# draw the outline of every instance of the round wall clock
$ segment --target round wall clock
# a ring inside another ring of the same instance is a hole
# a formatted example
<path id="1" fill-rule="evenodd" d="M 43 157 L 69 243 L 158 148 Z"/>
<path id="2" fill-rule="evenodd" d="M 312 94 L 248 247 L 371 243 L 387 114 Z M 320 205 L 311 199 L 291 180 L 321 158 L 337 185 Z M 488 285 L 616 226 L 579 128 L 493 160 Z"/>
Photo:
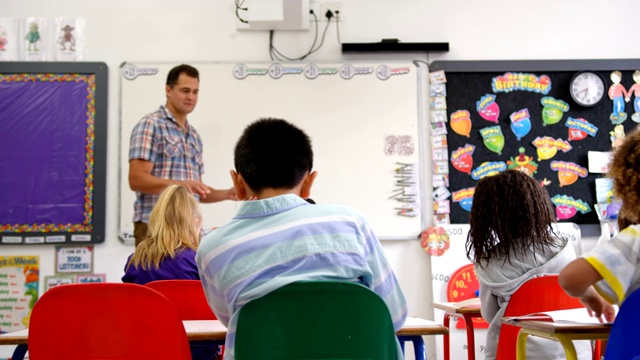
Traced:
<path id="1" fill-rule="evenodd" d="M 605 87 L 605 82 L 602 76 L 596 72 L 590 71 L 582 71 L 575 74 L 570 81 L 570 86 L 569 90 L 572 98 L 578 105 L 585 107 L 592 107 L 599 103 L 604 97 L 606 92 Z"/>

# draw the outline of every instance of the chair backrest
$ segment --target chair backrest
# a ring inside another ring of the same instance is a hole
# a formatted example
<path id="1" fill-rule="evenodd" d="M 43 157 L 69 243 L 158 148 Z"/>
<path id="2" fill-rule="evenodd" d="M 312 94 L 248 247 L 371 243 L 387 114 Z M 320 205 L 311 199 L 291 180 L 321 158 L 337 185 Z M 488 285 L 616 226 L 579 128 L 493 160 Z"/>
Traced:
<path id="1" fill-rule="evenodd" d="M 145 285 L 161 293 L 171 301 L 177 309 L 181 320 L 217 320 L 207 301 L 201 281 L 197 280 L 159 280 L 150 282 Z"/>
<path id="2" fill-rule="evenodd" d="M 247 304 L 240 309 L 237 325 L 235 344 L 235 356 L 236 360 L 288 359 L 397 359 L 397 342 L 389 310 L 384 302 L 376 293 L 365 287 L 358 284 L 342 282 L 299 282 L 285 286 Z"/>
<path id="3" fill-rule="evenodd" d="M 175 308 L 168 299 L 150 288 L 134 284 L 110 283 L 92 283 L 63 285 L 53 288 L 44 293 L 34 306 L 30 319 L 28 346 L 31 360 L 68 359 L 74 360 L 87 359 L 133 360 L 170 359 L 186 360 L 191 358 L 188 341 L 184 328 Z"/>
<path id="4" fill-rule="evenodd" d="M 544 312 L 558 310 L 564 310 L 584 307 L 577 298 L 572 298 L 565 293 L 559 284 L 557 275 L 547 275 L 526 281 L 511 297 L 505 310 L 504 316 L 520 316 L 538 312 Z M 519 328 L 513 326 L 502 324 L 498 343 L 496 360 L 510 360 L 516 358 L 516 344 Z"/>
<path id="5" fill-rule="evenodd" d="M 640 290 L 636 290 L 628 297 L 624 301 L 620 307 L 619 311 L 613 324 L 606 348 L 605 355 L 605 360 L 633 359 L 640 358 L 640 345 L 637 334 L 640 321 Z"/>

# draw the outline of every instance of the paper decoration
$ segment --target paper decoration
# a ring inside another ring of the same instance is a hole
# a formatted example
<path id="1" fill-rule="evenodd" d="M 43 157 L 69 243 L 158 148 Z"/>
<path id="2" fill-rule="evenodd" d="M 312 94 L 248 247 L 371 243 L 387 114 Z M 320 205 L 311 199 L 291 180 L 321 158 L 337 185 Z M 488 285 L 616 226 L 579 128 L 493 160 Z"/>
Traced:
<path id="1" fill-rule="evenodd" d="M 77 274 L 75 277 L 75 283 L 102 283 L 106 282 L 106 274 Z"/>
<path id="2" fill-rule="evenodd" d="M 93 270 L 93 246 L 86 246 L 68 247 L 56 246 L 56 269 L 55 267 L 56 274 L 83 273 L 91 273 Z"/>
<path id="3" fill-rule="evenodd" d="M 590 173 L 598 173 L 605 174 L 608 170 L 608 166 L 613 156 L 613 152 L 606 152 L 588 151 L 588 169 Z"/>
<path id="4" fill-rule="evenodd" d="M 403 163 L 397 162 L 394 176 L 395 182 L 394 188 L 392 194 L 389 198 L 395 200 L 397 205 L 394 209 L 397 216 L 415 217 L 420 215 L 420 199 L 418 179 L 417 174 L 418 172 L 416 164 L 408 163 Z"/>
<path id="5" fill-rule="evenodd" d="M 633 105 L 634 109 L 634 112 L 631 117 L 632 120 L 637 123 L 640 123 L 640 70 L 636 70 L 633 74 L 634 83 L 629 89 L 627 93 L 627 98 L 624 100 L 628 102 L 633 95 L 634 97 Z"/>
<path id="6" fill-rule="evenodd" d="M 495 162 L 484 162 L 479 166 L 471 172 L 471 177 L 475 180 L 479 180 L 484 177 L 494 175 L 498 173 L 503 172 L 507 169 L 506 163 L 502 161 Z"/>
<path id="7" fill-rule="evenodd" d="M 516 137 L 518 141 L 520 140 L 530 132 L 531 128 L 531 122 L 529 112 L 527 108 L 514 112 L 510 116 L 511 123 L 510 127 L 512 131 Z"/>
<path id="8" fill-rule="evenodd" d="M 450 125 L 453 131 L 458 134 L 463 136 L 470 137 L 470 133 L 472 125 L 471 122 L 470 115 L 469 111 L 465 110 L 459 110 L 451 114 L 450 119 Z"/>
<path id="9" fill-rule="evenodd" d="M 594 137 L 597 135 L 598 129 L 597 127 L 586 120 L 582 118 L 576 118 L 568 117 L 567 122 L 566 120 L 565 125 L 568 129 L 568 141 L 577 140 L 582 140 L 588 136 Z"/>
<path id="10" fill-rule="evenodd" d="M 558 171 L 558 179 L 561 187 L 571 185 L 577 181 L 578 177 L 585 178 L 588 174 L 588 170 L 585 168 L 573 162 L 557 161 L 552 161 L 550 167 L 554 171 Z"/>
<path id="11" fill-rule="evenodd" d="M 450 246 L 450 242 L 449 237 L 445 229 L 441 227 L 431 226 L 421 233 L 421 245 L 424 250 L 430 255 L 435 256 L 440 256 L 444 254 L 448 250 Z"/>
<path id="12" fill-rule="evenodd" d="M 470 174 L 472 168 L 473 162 L 473 158 L 472 156 L 475 150 L 475 146 L 470 144 L 465 144 L 465 147 L 460 147 L 456 150 L 452 152 L 451 157 L 451 162 L 453 167 L 457 170 L 464 173 Z"/>
<path id="13" fill-rule="evenodd" d="M 620 83 L 622 78 L 621 72 L 616 70 L 616 71 L 611 72 L 610 77 L 612 84 L 609 88 L 608 92 L 608 96 L 613 102 L 613 108 L 610 117 L 612 124 L 620 124 L 627 119 L 627 115 L 625 111 L 625 100 L 629 101 L 628 100 L 629 96 L 624 86 Z"/>
<path id="14" fill-rule="evenodd" d="M 552 159 L 555 155 L 559 149 L 565 153 L 571 150 L 572 146 L 568 142 L 561 139 L 553 139 L 552 137 L 547 136 L 543 137 L 537 137 L 532 143 L 537 149 L 538 161 Z"/>
<path id="15" fill-rule="evenodd" d="M 518 170 L 528 175 L 533 177 L 537 171 L 538 167 L 537 161 L 536 163 L 533 157 L 525 155 L 525 148 L 523 147 L 518 148 L 519 154 L 518 156 L 512 157 L 507 161 L 507 169 L 513 169 Z"/>
<path id="16" fill-rule="evenodd" d="M 58 275 L 54 276 L 46 276 L 45 279 L 45 291 L 47 291 L 52 288 L 57 286 L 69 284 L 73 284 L 75 280 L 75 276 L 73 275 Z"/>
<path id="17" fill-rule="evenodd" d="M 409 156 L 413 155 L 415 149 L 415 145 L 411 135 L 386 135 L 384 141 L 384 154 L 390 156 L 392 155 Z"/>
<path id="18" fill-rule="evenodd" d="M 475 187 L 473 188 L 467 188 L 456 191 L 452 193 L 452 201 L 459 203 L 459 204 L 463 210 L 470 212 L 472 205 L 473 200 L 473 196 L 475 192 Z"/>
<path id="19" fill-rule="evenodd" d="M 539 77 L 533 74 L 525 73 L 514 73 L 508 72 L 503 75 L 492 79 L 492 88 L 493 92 L 529 91 L 532 92 L 546 94 L 551 90 L 551 81 L 548 75 L 542 75 Z"/>
<path id="20" fill-rule="evenodd" d="M 561 100 L 558 100 L 552 97 L 546 96 L 541 99 L 541 103 L 543 107 L 542 112 L 543 126 L 557 124 L 561 120 L 564 113 L 570 110 L 569 105 L 565 102 Z"/>
<path id="21" fill-rule="evenodd" d="M 487 127 L 487 128 L 480 129 L 480 133 L 483 139 L 483 142 L 487 149 L 501 155 L 501 152 L 504 147 L 505 141 L 503 134 L 502 134 L 500 126 L 496 125 L 496 126 Z"/>
<path id="22" fill-rule="evenodd" d="M 499 113 L 500 115 L 500 109 L 496 101 L 496 94 L 487 94 L 483 96 L 476 103 L 476 109 L 481 117 L 486 120 L 491 122 L 498 123 Z"/>
<path id="23" fill-rule="evenodd" d="M 551 198 L 552 203 L 556 206 L 556 216 L 557 220 L 566 220 L 572 218 L 578 211 L 583 214 L 585 214 L 591 211 L 589 204 L 580 199 L 575 199 L 570 196 L 557 194 Z"/>
<path id="24" fill-rule="evenodd" d="M 430 81 L 431 84 L 443 84 L 447 82 L 446 77 L 444 70 L 441 70 L 429 73 Z"/>
<path id="25" fill-rule="evenodd" d="M 0 297 L 2 300 L 0 303 L 0 329 L 4 332 L 11 332 L 21 330 L 28 327 L 30 314 L 39 295 L 39 256 L 0 256 Z"/>
<path id="26" fill-rule="evenodd" d="M 55 18 L 54 34 L 56 34 L 54 50 L 54 59 L 58 61 L 79 61 L 83 60 L 84 47 L 85 43 L 85 21 L 81 18 Z"/>

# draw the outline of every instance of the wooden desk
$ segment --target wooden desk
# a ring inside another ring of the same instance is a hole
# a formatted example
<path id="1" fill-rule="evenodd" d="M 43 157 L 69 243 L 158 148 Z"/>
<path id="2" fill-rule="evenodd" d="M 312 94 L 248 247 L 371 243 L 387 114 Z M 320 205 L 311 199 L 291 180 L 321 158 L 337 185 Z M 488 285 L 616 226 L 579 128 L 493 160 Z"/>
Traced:
<path id="1" fill-rule="evenodd" d="M 543 321 L 523 320 L 520 318 L 506 317 L 501 319 L 502 323 L 521 328 L 517 340 L 517 360 L 526 359 L 526 342 L 528 335 L 532 335 L 560 342 L 564 348 L 567 360 L 577 360 L 577 355 L 572 340 L 589 340 L 608 339 L 611 329 L 611 324 L 580 323 L 565 321 L 554 322 L 552 321 Z"/>
<path id="2" fill-rule="evenodd" d="M 404 350 L 404 341 L 412 341 L 414 346 L 414 351 L 416 355 L 416 359 L 426 359 L 424 343 L 422 337 L 424 335 L 441 335 L 448 334 L 448 328 L 432 321 L 413 317 L 409 317 L 403 326 L 397 333 Z M 182 321 L 189 341 L 224 341 L 226 337 L 227 328 L 217 320 L 195 320 L 191 321 Z M 19 345 L 14 352 L 12 360 L 22 360 L 27 349 L 28 335 L 28 329 L 0 335 L 0 345 Z"/>
<path id="3" fill-rule="evenodd" d="M 450 329 L 450 317 L 457 317 L 461 316 L 464 318 L 467 338 L 467 352 L 468 360 L 475 360 L 475 348 L 474 331 L 473 318 L 477 318 L 481 317 L 480 306 L 476 305 L 460 307 L 454 305 L 455 303 L 444 302 L 442 303 L 434 302 L 431 307 L 441 310 L 445 312 L 443 321 L 443 325 L 448 329 Z M 443 344 L 444 360 L 450 360 L 450 340 L 448 332 L 443 338 Z"/>

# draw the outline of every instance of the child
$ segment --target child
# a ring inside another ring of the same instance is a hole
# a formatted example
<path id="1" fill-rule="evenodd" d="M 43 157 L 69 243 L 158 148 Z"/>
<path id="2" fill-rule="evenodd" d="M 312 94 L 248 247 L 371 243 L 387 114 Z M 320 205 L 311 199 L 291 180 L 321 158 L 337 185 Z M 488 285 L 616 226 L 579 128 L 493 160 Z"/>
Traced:
<path id="1" fill-rule="evenodd" d="M 164 189 L 150 214 L 147 238 L 136 246 L 135 251 L 129 258 L 127 263 L 122 281 L 126 283 L 136 283 L 142 285 L 152 281 L 177 279 L 192 280 L 201 280 L 195 261 L 196 250 L 199 244 L 201 225 L 201 213 L 197 200 L 186 188 L 180 185 L 171 185 Z M 194 344 L 190 346 L 193 360 L 211 360 L 220 358 L 221 351 L 218 346 L 199 344 Z"/>
<path id="2" fill-rule="evenodd" d="M 622 201 L 619 215 L 620 233 L 611 239 L 606 241 L 569 264 L 560 274 L 560 284 L 569 295 L 578 298 L 597 314 L 602 312 L 608 321 L 613 321 L 615 313 L 610 304 L 598 302 L 598 297 L 592 289 L 593 284 L 598 292 L 610 303 L 620 305 L 630 294 L 640 287 L 640 227 L 640 162 L 640 132 L 636 130 L 624 137 L 621 143 L 614 151 L 613 159 L 609 165 L 608 176 L 613 179 L 613 190 L 614 196 Z"/>
<path id="3" fill-rule="evenodd" d="M 512 294 L 527 280 L 544 275 L 557 273 L 568 263 L 576 257 L 574 248 L 568 240 L 556 237 L 551 227 L 554 217 L 551 203 L 547 193 L 536 180 L 518 170 L 508 170 L 499 174 L 482 178 L 476 185 L 470 217 L 470 229 L 466 244 L 467 256 L 475 265 L 475 270 L 480 286 L 480 299 L 482 316 L 490 325 L 487 333 L 485 349 L 485 359 L 495 359 L 502 318 Z M 559 343 L 531 336 L 528 341 L 527 354 L 536 359 L 564 359 L 564 350 Z M 575 347 L 580 359 L 591 359 L 591 354 L 589 342 L 578 342 Z"/>
<path id="4" fill-rule="evenodd" d="M 309 137 L 301 130 L 284 120 L 269 118 L 256 121 L 246 128 L 236 145 L 234 154 L 236 171 L 230 171 L 238 200 L 253 196 L 258 200 L 242 202 L 233 221 L 206 235 L 197 253 L 197 262 L 209 303 L 221 322 L 228 327 L 225 350 L 225 359 L 233 359 L 233 348 L 238 311 L 245 304 L 290 283 L 311 280 L 324 280 L 357 282 L 369 287 L 379 294 L 388 306 L 396 330 L 402 326 L 407 314 L 407 308 L 403 294 L 393 273 L 383 254 L 380 244 L 362 215 L 353 209 L 343 206 L 318 204 L 314 205 L 304 200 L 308 198 L 318 172 L 312 171 L 313 154 Z"/>
<path id="5" fill-rule="evenodd" d="M 126 283 L 136 283 L 142 285 L 155 280 L 184 279 L 195 280 L 200 279 L 195 259 L 196 250 L 199 243 L 199 237 L 201 226 L 201 215 L 198 203 L 185 187 L 178 185 L 169 185 L 161 194 L 150 215 L 148 235 L 146 240 L 137 246 L 134 253 L 129 257 L 122 280 Z"/>

